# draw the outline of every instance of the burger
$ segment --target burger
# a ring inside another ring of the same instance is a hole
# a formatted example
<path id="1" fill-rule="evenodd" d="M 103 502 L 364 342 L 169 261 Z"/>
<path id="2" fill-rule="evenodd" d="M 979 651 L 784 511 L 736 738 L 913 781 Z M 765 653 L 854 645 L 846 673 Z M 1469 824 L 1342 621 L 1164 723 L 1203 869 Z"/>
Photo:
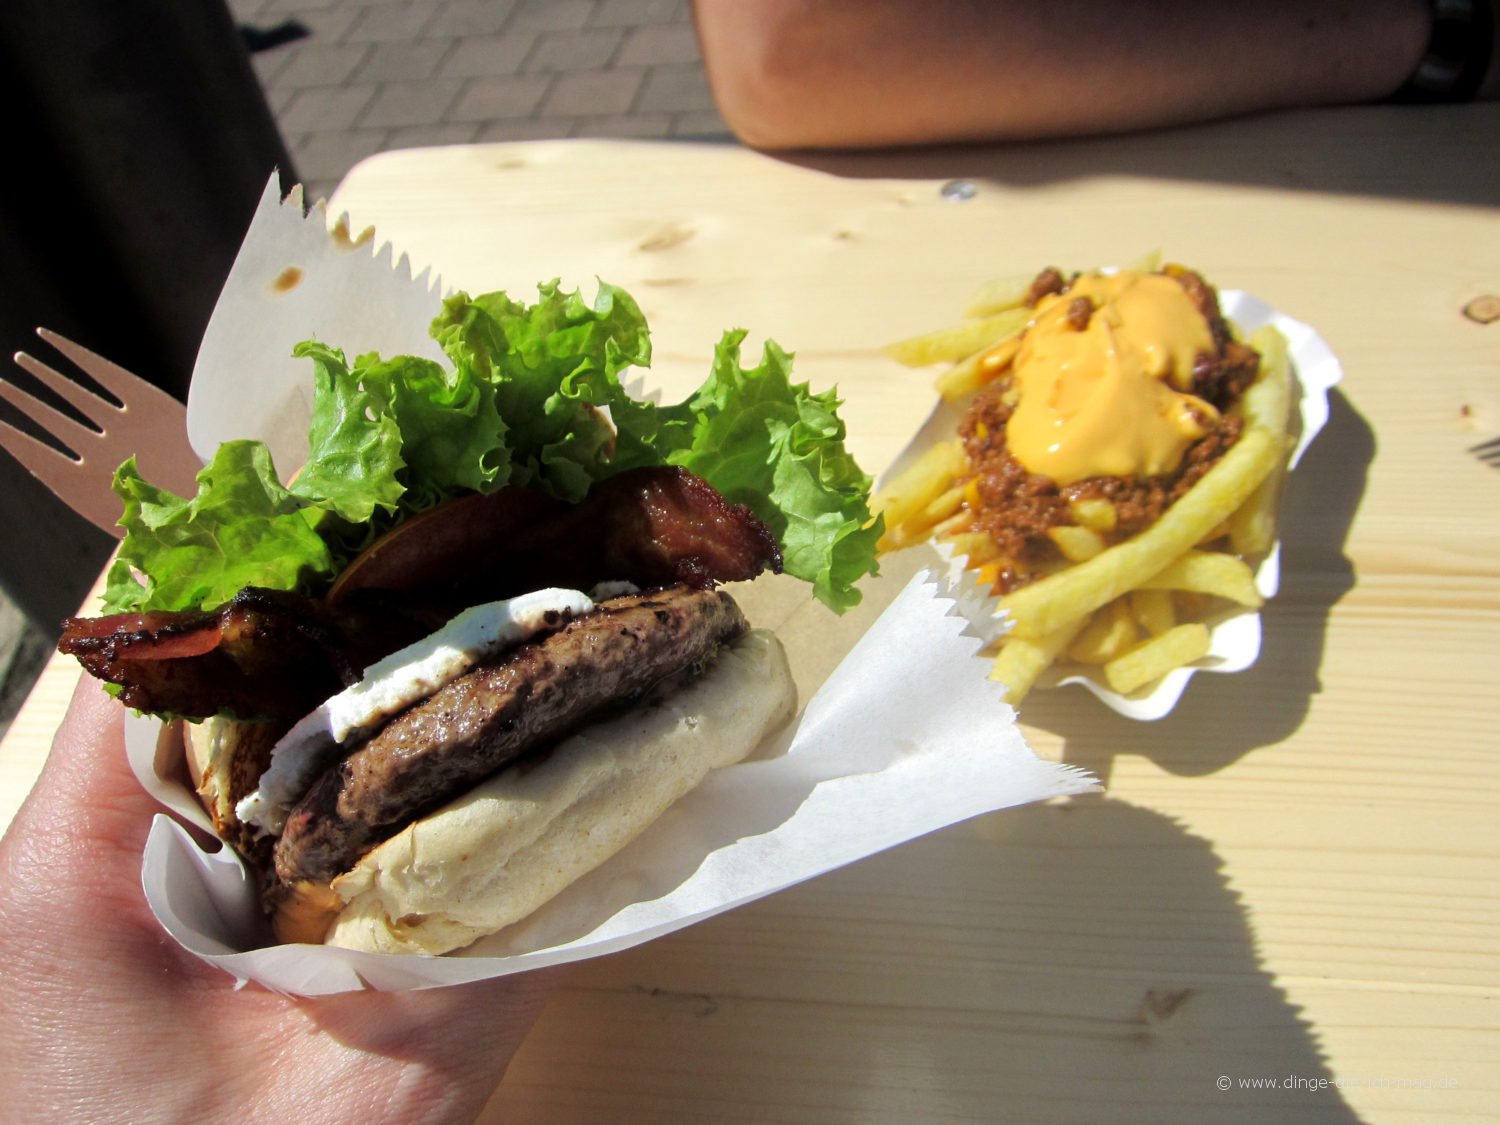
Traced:
<path id="1" fill-rule="evenodd" d="M 126 535 L 108 577 L 102 616 L 66 620 L 59 646 L 133 709 L 181 721 L 184 764 L 217 830 L 256 876 L 277 939 L 394 952 L 448 953 L 518 921 L 629 843 L 712 770 L 743 759 L 796 710 L 786 658 L 773 634 L 752 628 L 725 585 L 780 571 L 810 582 L 815 596 L 837 612 L 855 604 L 881 529 L 868 511 L 868 480 L 845 450 L 837 398 L 791 382 L 790 356 L 769 341 L 757 367 L 740 364 L 741 330 L 724 333 L 704 384 L 680 404 L 660 405 L 628 394 L 621 376 L 650 362 L 649 332 L 637 304 L 622 290 L 603 284 L 592 304 L 550 283 L 530 305 L 499 293 L 448 298 L 431 329 L 447 360 L 346 354 L 318 340 L 298 345 L 314 382 L 307 460 L 285 484 L 260 441 L 228 441 L 199 474 L 196 496 L 180 498 L 148 484 L 128 461 L 114 476 Z"/>

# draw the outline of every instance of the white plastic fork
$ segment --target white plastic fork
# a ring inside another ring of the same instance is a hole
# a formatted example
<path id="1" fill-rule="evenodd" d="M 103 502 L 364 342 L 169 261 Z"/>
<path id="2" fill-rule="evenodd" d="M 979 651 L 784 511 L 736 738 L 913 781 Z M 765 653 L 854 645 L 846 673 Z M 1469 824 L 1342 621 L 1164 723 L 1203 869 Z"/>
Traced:
<path id="1" fill-rule="evenodd" d="M 118 400 L 118 404 L 22 351 L 15 354 L 15 362 L 84 415 L 93 425 L 85 425 L 0 377 L 0 396 L 32 419 L 69 452 L 64 452 L 1 420 L 0 445 L 73 510 L 117 538 L 121 503 L 111 489 L 112 474 L 123 461 L 134 455 L 142 475 L 152 483 L 181 495 L 193 496 L 200 463 L 187 441 L 185 407 L 170 395 L 101 356 L 43 327 L 36 333 Z"/>

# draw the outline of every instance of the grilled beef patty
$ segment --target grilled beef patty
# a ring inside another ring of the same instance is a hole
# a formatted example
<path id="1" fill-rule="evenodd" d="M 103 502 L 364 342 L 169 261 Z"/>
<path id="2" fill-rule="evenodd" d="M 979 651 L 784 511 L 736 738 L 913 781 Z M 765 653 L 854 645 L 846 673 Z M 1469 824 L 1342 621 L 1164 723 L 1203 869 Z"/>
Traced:
<path id="1" fill-rule="evenodd" d="M 360 857 L 419 817 L 443 805 L 522 756 L 549 746 L 592 718 L 643 695 L 663 680 L 693 671 L 748 628 L 739 607 L 722 591 L 674 587 L 610 600 L 552 634 L 519 647 L 457 679 L 395 719 L 316 782 L 290 816 L 275 850 L 275 873 L 285 884 L 304 879 L 323 883 L 352 868 Z"/>

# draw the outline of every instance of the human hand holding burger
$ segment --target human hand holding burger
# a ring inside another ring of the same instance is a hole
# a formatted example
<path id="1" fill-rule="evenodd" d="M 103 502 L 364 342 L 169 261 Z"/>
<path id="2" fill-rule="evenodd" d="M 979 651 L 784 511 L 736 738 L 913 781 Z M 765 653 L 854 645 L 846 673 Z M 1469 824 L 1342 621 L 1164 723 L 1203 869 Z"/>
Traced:
<path id="1" fill-rule="evenodd" d="M 76 693 L 37 784 L 0 845 L 0 967 L 0 1088 L 6 1091 L 6 1120 L 142 1121 L 147 1120 L 451 1121 L 473 1119 L 487 1101 L 563 970 L 544 970 L 454 987 L 402 993 L 360 992 L 303 1000 L 256 988 L 237 989 L 231 977 L 190 955 L 164 934 L 146 904 L 140 884 L 140 855 L 157 804 L 130 775 L 120 727 L 124 709 L 86 679 Z"/>

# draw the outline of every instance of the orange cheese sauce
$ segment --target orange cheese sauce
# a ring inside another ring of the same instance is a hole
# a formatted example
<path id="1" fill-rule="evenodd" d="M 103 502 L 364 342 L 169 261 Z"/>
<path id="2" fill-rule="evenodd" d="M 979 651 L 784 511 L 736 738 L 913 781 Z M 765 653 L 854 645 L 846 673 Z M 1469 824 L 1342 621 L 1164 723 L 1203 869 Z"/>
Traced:
<path id="1" fill-rule="evenodd" d="M 1189 393 L 1198 355 L 1217 353 L 1209 326 L 1180 283 L 1168 276 L 1127 271 L 1107 276 L 1083 275 L 1065 293 L 1041 299 L 1012 366 L 1018 404 L 1006 425 L 1006 444 L 1024 468 L 1064 485 L 1094 477 L 1154 476 L 1175 471 L 1188 447 L 1207 433 L 1219 416 L 1208 402 Z M 1092 312 L 1083 328 L 1069 310 L 1081 298 L 1091 302 Z"/>

